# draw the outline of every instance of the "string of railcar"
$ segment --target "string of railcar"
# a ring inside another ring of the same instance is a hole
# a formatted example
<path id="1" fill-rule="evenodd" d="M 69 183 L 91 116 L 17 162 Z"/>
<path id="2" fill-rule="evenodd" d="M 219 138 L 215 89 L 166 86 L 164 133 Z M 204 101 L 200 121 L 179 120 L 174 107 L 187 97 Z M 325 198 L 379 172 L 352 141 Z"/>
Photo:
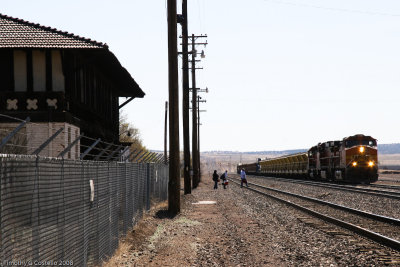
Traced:
<path id="1" fill-rule="evenodd" d="M 378 180 L 378 160 L 377 141 L 375 138 L 361 134 L 347 137 L 339 141 L 330 141 L 319 143 L 315 146 L 311 147 L 307 152 L 294 154 L 275 158 L 260 160 L 254 163 L 246 164 L 239 164 L 237 167 L 238 174 L 243 168 L 249 174 L 290 178 L 304 178 L 329 181 L 341 181 L 353 183 L 365 183 L 369 184 Z"/>

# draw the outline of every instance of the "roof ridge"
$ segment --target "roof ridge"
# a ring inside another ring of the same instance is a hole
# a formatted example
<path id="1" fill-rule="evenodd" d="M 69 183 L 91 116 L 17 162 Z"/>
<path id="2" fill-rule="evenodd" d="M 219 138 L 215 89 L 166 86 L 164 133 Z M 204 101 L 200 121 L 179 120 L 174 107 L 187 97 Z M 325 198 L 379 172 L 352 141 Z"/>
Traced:
<path id="1" fill-rule="evenodd" d="M 49 26 L 45 26 L 38 23 L 35 23 L 18 18 L 9 16 L 4 14 L 0 13 L 0 18 L 8 19 L 18 23 L 22 23 L 26 25 L 30 26 L 49 31 L 63 35 L 69 37 L 82 41 L 90 43 L 97 46 L 101 46 L 106 49 L 108 49 L 108 45 L 105 43 L 100 42 L 71 33 L 64 31 L 58 30 L 57 28 L 53 28 Z"/>

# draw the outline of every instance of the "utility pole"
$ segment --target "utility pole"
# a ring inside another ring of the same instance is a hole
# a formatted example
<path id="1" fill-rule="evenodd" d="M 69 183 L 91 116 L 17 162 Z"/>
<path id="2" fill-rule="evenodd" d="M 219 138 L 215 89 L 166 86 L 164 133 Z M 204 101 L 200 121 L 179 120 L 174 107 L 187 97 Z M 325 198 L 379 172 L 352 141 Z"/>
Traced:
<path id="1" fill-rule="evenodd" d="M 167 4 L 168 22 L 168 50 L 169 72 L 169 148 L 170 152 L 169 169 L 168 198 L 168 208 L 169 212 L 176 214 L 180 212 L 180 172 L 179 168 L 180 164 L 179 145 L 179 98 L 178 75 L 178 62 L 177 39 L 177 7 L 176 0 L 168 0 Z"/>
<path id="2" fill-rule="evenodd" d="M 201 170 L 200 166 L 201 161 L 200 154 L 200 128 L 201 124 L 200 119 L 200 112 L 206 110 L 200 110 L 200 102 L 206 103 L 206 100 L 201 100 L 203 99 L 199 96 L 197 96 L 197 117 L 198 121 L 197 122 L 198 126 L 197 130 L 198 130 L 197 136 L 198 134 L 198 159 L 199 181 L 197 182 L 200 182 L 201 178 Z M 208 88 L 207 91 L 208 93 Z"/>
<path id="3" fill-rule="evenodd" d="M 192 58 L 191 62 L 192 80 L 192 134 L 192 151 L 193 181 L 193 188 L 197 187 L 200 179 L 199 176 L 199 165 L 200 167 L 199 160 L 198 140 L 197 119 L 197 98 L 196 77 L 195 73 L 196 71 L 196 65 L 195 67 L 196 60 L 196 56 L 197 52 L 196 51 L 195 46 L 201 44 L 205 45 L 208 43 L 197 43 L 195 42 L 197 38 L 207 38 L 207 35 L 195 36 L 193 33 L 191 37 L 192 45 Z M 202 52 L 202 56 L 204 55 Z"/>
<path id="4" fill-rule="evenodd" d="M 183 134 L 184 163 L 184 194 L 190 194 L 191 192 L 190 162 L 190 148 L 189 117 L 189 82 L 188 47 L 188 21 L 187 4 L 187 0 L 182 0 L 182 23 L 181 21 L 182 29 L 182 92 L 182 112 Z"/>
<path id="5" fill-rule="evenodd" d="M 197 112 L 196 114 L 197 106 L 197 97 L 196 82 L 195 73 L 196 69 L 195 64 L 195 59 L 196 55 L 195 48 L 195 36 L 196 35 L 192 34 L 192 87 L 192 152 L 193 180 L 193 188 L 196 188 L 198 185 L 198 172 L 197 165 L 198 160 L 197 143 L 198 145 L 197 138 Z"/>
<path id="6" fill-rule="evenodd" d="M 198 158 L 198 183 L 199 183 L 201 179 L 201 175 L 200 162 L 201 161 L 200 154 L 200 101 L 201 97 L 199 96 L 197 96 L 197 120 L 198 118 L 197 125 L 198 123 L 197 127 L 198 133 L 197 131 L 198 142 L 197 146 Z"/>
<path id="7" fill-rule="evenodd" d="M 197 117 L 198 119 L 197 124 L 198 124 L 197 128 L 198 132 L 197 131 L 198 141 L 197 147 L 198 157 L 198 167 L 197 165 L 198 171 L 198 183 L 200 182 L 201 178 L 201 171 L 200 166 L 201 162 L 200 153 L 200 101 L 201 97 L 199 96 L 197 96 Z"/>
<path id="8" fill-rule="evenodd" d="M 164 136 L 164 164 L 167 164 L 167 127 L 168 111 L 168 101 L 165 101 L 165 119 Z"/>

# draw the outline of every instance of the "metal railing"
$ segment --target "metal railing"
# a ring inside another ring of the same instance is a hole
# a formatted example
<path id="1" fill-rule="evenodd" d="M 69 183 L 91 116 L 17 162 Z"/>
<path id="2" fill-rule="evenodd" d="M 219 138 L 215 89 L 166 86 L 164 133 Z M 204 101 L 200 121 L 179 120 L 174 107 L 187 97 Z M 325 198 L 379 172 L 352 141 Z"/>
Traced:
<path id="1" fill-rule="evenodd" d="M 148 150 L 141 146 L 135 149 L 133 147 L 125 146 L 116 141 L 111 143 L 97 138 L 86 136 L 80 132 L 78 127 L 71 125 L 65 125 L 61 123 L 43 123 L 31 122 L 29 117 L 23 120 L 0 113 L 0 153 L 9 154 L 32 155 L 36 155 L 48 157 L 54 157 L 66 159 L 73 159 L 103 161 L 120 161 L 145 163 L 149 162 L 158 163 L 164 162 L 168 163 L 168 158 L 161 153 Z"/>
<path id="2" fill-rule="evenodd" d="M 47 262 L 53 265 L 64 264 L 64 266 L 92 266 L 100 264 L 111 256 L 117 248 L 120 237 L 124 236 L 129 228 L 136 224 L 143 214 L 143 210 L 149 210 L 152 203 L 166 200 L 168 189 L 168 166 L 160 163 L 137 163 L 125 162 L 68 160 L 56 158 L 45 158 L 37 156 L 13 155 L 0 154 L 0 209 L 0 230 L 1 262 L 2 266 L 10 266 L 19 264 L 36 264 Z"/>

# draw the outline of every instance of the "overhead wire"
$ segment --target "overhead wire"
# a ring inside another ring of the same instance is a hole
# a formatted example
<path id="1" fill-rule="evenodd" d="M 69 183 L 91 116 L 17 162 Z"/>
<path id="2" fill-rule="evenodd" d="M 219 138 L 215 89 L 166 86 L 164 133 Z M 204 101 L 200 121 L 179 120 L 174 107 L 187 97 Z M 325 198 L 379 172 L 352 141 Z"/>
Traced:
<path id="1" fill-rule="evenodd" d="M 400 17 L 400 14 L 395 14 L 383 12 L 379 12 L 360 10 L 341 8 L 339 8 L 323 6 L 316 5 L 303 3 L 284 1 L 278 0 L 262 0 L 265 2 L 270 2 L 280 4 L 290 5 L 294 6 L 305 7 L 311 8 L 328 10 L 333 11 L 338 11 L 342 12 L 355 13 L 369 15 L 389 16 L 396 17 Z"/>

